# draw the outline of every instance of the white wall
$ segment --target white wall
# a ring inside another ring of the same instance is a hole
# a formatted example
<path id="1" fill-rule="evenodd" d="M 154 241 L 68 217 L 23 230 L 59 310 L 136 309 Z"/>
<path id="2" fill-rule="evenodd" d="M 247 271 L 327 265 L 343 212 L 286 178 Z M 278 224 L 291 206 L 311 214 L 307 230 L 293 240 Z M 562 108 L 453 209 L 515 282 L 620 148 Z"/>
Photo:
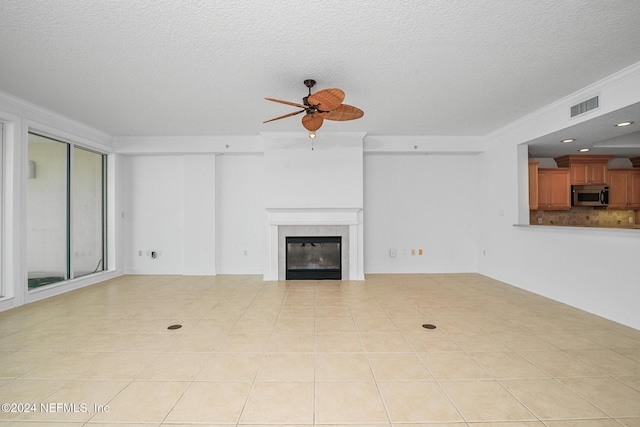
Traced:
<path id="1" fill-rule="evenodd" d="M 637 267 L 640 254 L 640 234 L 635 230 L 620 230 L 525 226 L 513 226 L 528 223 L 527 182 L 527 158 L 526 147 L 517 145 L 537 137 L 576 124 L 568 115 L 569 108 L 576 100 L 587 99 L 594 93 L 600 93 L 601 108 L 581 120 L 585 120 L 640 101 L 640 66 L 635 66 L 555 103 L 544 109 L 514 123 L 488 137 L 486 153 L 480 155 L 480 175 L 483 187 L 492 189 L 483 200 L 480 249 L 486 251 L 486 256 L 480 256 L 479 272 L 522 288 L 640 329 L 640 312 L 637 305 L 640 300 L 640 278 Z"/>
<path id="2" fill-rule="evenodd" d="M 122 180 L 128 183 L 124 217 L 126 233 L 125 252 L 125 272 L 139 274 L 174 274 L 197 275 L 230 274 L 261 274 L 263 270 L 264 208 L 263 156 L 259 154 L 202 154 L 131 155 L 122 157 L 123 169 Z M 149 254 L 155 250 L 159 255 L 154 260 Z"/>
<path id="3" fill-rule="evenodd" d="M 129 206 L 125 215 L 127 243 L 126 271 L 132 273 L 213 274 L 263 274 L 265 264 L 265 208 L 268 199 L 277 207 L 357 207 L 361 202 L 364 207 L 364 269 L 366 273 L 447 272 L 476 272 L 478 252 L 477 244 L 478 156 L 474 154 L 415 154 L 379 153 L 363 155 L 361 146 L 353 150 L 342 141 L 316 141 L 316 150 L 311 151 L 308 140 L 303 153 L 299 148 L 285 154 L 283 148 L 268 156 L 257 153 L 124 156 Z M 278 188 L 270 188 L 279 178 L 277 173 L 267 173 L 267 162 L 269 171 L 280 171 L 275 163 L 288 168 L 287 180 Z M 215 248 L 215 263 L 208 262 L 207 247 L 211 243 Z M 160 251 L 160 256 L 153 261 L 147 254 L 152 250 Z M 320 184 L 335 181 L 329 192 Z M 389 257 L 389 248 L 396 248 L 397 258 Z M 198 230 L 203 230 L 202 241 L 194 240 Z M 211 220 L 215 220 L 215 230 L 210 230 Z M 298 190 L 291 193 L 291 186 L 297 186 Z M 215 168 L 209 166 L 215 157 Z M 195 264 L 188 268 L 190 258 Z M 209 174 L 215 169 L 215 178 Z M 279 194 L 288 192 L 287 198 Z"/>
<path id="4" fill-rule="evenodd" d="M 181 274 L 183 266 L 183 214 L 184 210 L 183 197 L 183 156 L 166 156 L 134 156 L 127 158 L 128 169 L 126 179 L 129 193 L 125 210 L 126 244 L 125 252 L 126 260 L 125 269 L 126 273 Z M 151 251 L 158 252 L 157 258 L 151 259 Z"/>
<path id="5" fill-rule="evenodd" d="M 292 208 L 296 209 L 307 208 L 363 208 L 363 133 L 333 133 L 329 135 L 320 133 L 313 144 L 306 134 L 296 137 L 278 134 L 265 134 L 265 207 L 270 208 Z"/>
<path id="6" fill-rule="evenodd" d="M 260 154 L 225 154 L 217 157 L 216 176 L 217 222 L 217 273 L 222 274 L 262 274 L 264 270 L 265 258 L 264 249 L 265 227 L 264 195 L 265 191 L 264 174 L 264 156 Z"/>
<path id="7" fill-rule="evenodd" d="M 200 155 L 187 155 L 183 156 L 184 171 L 183 184 L 184 210 L 183 214 L 184 228 L 184 258 L 183 275 L 210 275 L 216 273 L 216 218 L 215 214 L 216 202 L 215 186 L 216 180 L 216 156 L 212 154 L 204 154 Z"/>
<path id="8" fill-rule="evenodd" d="M 371 154 L 365 156 L 364 170 L 365 266 L 365 273 L 409 273 L 464 272 L 477 271 L 477 243 L 478 194 L 480 190 L 477 177 L 478 155 L 417 155 Z M 396 249 L 396 258 L 390 256 L 390 249 Z M 421 248 L 424 255 L 418 255 Z"/>
<path id="9" fill-rule="evenodd" d="M 125 156 L 122 161 L 125 165 L 122 178 L 127 184 L 127 199 L 124 211 L 126 233 L 125 254 L 125 269 L 126 273 L 149 274 L 215 274 L 215 156 L 211 154 L 197 155 L 167 155 Z M 156 252 L 156 258 L 151 258 L 151 252 Z"/>

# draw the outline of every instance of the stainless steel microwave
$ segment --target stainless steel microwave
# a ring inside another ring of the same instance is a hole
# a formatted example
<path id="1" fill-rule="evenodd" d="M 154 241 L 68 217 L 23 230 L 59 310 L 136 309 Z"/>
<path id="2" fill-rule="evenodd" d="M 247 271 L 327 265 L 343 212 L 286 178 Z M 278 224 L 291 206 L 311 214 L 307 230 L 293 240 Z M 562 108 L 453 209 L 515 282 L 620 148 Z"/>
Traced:
<path id="1" fill-rule="evenodd" d="M 572 197 L 571 196 L 572 206 L 607 206 L 609 203 L 609 187 L 606 185 L 571 185 Z"/>

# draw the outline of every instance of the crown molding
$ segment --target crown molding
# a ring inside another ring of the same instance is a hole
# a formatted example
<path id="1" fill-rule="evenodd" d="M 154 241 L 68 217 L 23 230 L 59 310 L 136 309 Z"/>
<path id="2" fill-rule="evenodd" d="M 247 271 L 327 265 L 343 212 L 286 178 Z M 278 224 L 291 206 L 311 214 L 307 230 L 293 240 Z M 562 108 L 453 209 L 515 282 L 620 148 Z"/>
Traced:
<path id="1" fill-rule="evenodd" d="M 113 142 L 113 136 L 75 120 L 29 102 L 5 92 L 0 91 L 0 109 L 26 120 L 28 125 L 33 128 L 38 128 L 72 140 L 77 140 L 78 138 L 110 148 Z"/>
<path id="2" fill-rule="evenodd" d="M 484 136 L 485 141 L 493 140 L 520 128 L 524 128 L 530 123 L 535 123 L 541 133 L 538 137 L 565 127 L 571 126 L 627 106 L 639 101 L 638 92 L 632 91 L 628 93 L 629 98 L 635 98 L 635 100 L 613 102 L 610 98 L 611 92 L 616 92 L 615 87 L 628 81 L 634 79 L 640 82 L 640 61 L 551 103 L 500 128 Z M 577 117 L 571 118 L 569 112 L 571 106 L 599 95 L 600 107 Z M 563 126 L 554 126 L 555 130 L 545 130 L 541 129 L 540 123 L 550 123 L 552 119 L 554 123 L 562 122 Z"/>

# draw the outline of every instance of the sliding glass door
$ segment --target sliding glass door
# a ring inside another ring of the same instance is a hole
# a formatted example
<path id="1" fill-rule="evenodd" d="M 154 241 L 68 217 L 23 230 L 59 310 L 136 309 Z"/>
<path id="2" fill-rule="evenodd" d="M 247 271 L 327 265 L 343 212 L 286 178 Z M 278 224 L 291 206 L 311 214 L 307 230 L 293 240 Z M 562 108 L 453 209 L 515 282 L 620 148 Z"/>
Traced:
<path id="1" fill-rule="evenodd" d="M 105 193 L 104 189 L 105 177 L 105 156 L 101 154 L 78 147 L 74 147 L 73 163 L 72 232 L 72 241 L 73 255 L 72 260 L 73 276 L 77 277 L 96 272 L 104 269 L 105 213 Z"/>
<path id="2" fill-rule="evenodd" d="M 69 279 L 68 252 L 68 201 L 69 145 L 52 139 L 30 134 L 28 147 L 29 161 L 27 170 L 28 214 L 27 218 L 28 230 L 27 238 L 28 254 L 28 267 L 29 289 Z"/>
<path id="3" fill-rule="evenodd" d="M 29 161 L 27 185 L 28 197 L 28 285 L 31 289 L 104 270 L 105 260 L 105 155 L 30 132 L 28 145 Z"/>

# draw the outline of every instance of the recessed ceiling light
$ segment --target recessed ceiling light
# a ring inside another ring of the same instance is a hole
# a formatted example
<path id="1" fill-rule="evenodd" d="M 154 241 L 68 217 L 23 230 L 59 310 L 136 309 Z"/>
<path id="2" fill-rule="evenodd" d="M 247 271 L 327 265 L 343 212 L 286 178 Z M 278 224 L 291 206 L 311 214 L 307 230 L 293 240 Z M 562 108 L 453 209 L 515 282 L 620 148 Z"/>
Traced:
<path id="1" fill-rule="evenodd" d="M 560 141 L 563 143 L 568 143 L 573 142 L 576 140 L 573 138 L 567 138 L 569 139 L 564 139 Z"/>
<path id="2" fill-rule="evenodd" d="M 621 127 L 628 126 L 634 123 L 633 121 L 624 121 L 626 122 L 622 122 L 615 125 L 617 127 Z"/>
<path id="3" fill-rule="evenodd" d="M 583 148 L 578 150 L 580 151 L 578 152 L 587 152 L 591 150 L 588 148 Z"/>

